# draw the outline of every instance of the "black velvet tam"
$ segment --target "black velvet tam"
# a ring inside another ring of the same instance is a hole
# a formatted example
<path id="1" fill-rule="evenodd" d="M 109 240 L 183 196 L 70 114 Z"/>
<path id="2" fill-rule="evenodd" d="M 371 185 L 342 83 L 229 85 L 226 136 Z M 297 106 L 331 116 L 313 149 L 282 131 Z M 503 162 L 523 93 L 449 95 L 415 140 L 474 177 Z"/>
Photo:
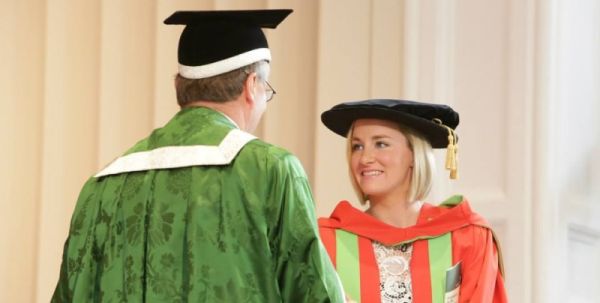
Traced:
<path id="1" fill-rule="evenodd" d="M 459 123 L 459 114 L 450 107 L 446 105 L 403 100 L 383 99 L 373 99 L 367 100 L 341 103 L 322 113 L 321 119 L 325 126 L 340 136 L 346 137 L 353 122 L 358 119 L 370 118 L 388 120 L 398 123 L 406 127 L 413 129 L 422 135 L 429 141 L 433 148 L 446 148 L 448 144 L 448 129 L 433 120 L 437 119 L 446 126 L 455 129 Z"/>

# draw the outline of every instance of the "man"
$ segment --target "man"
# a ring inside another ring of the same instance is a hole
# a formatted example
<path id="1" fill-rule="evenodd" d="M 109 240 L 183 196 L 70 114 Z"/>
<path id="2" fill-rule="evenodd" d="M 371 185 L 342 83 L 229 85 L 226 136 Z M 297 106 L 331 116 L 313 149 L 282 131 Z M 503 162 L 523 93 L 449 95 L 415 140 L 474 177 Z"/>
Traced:
<path id="1" fill-rule="evenodd" d="M 248 133 L 254 131 L 274 92 L 267 81 L 270 71 L 270 52 L 261 27 L 275 28 L 292 10 L 176 12 L 165 23 L 186 25 L 180 39 L 178 52 L 179 72 L 175 81 L 178 102 L 182 108 L 171 121 L 137 144 L 87 182 L 81 192 L 72 220 L 69 236 L 65 245 L 60 277 L 52 302 L 343 302 L 343 297 L 337 276 L 318 238 L 313 202 L 306 176 L 298 160 L 287 151 L 257 139 Z"/>

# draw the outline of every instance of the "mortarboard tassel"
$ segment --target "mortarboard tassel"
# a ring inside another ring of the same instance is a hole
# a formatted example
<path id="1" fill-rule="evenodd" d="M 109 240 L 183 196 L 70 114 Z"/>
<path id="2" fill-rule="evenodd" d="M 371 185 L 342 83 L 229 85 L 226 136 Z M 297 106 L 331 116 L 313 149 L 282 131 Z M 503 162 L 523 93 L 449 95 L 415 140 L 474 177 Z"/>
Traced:
<path id="1" fill-rule="evenodd" d="M 453 154 L 452 158 L 453 158 L 452 164 L 453 164 L 452 168 L 450 170 L 450 179 L 458 179 L 458 146 L 456 142 L 454 145 Z"/>
<path id="2" fill-rule="evenodd" d="M 434 121 L 444 127 L 448 130 L 448 144 L 447 148 L 445 168 L 450 170 L 450 179 L 458 179 L 458 150 L 457 139 L 453 129 L 445 125 L 438 119 L 434 119 Z"/>
<path id="3" fill-rule="evenodd" d="M 455 151 L 454 139 L 451 133 L 449 133 L 448 138 L 448 142 L 446 157 L 445 168 L 449 170 L 453 169 L 456 165 L 455 160 L 455 155 L 454 151 Z"/>
<path id="4" fill-rule="evenodd" d="M 457 179 L 458 177 L 457 157 L 458 149 L 456 138 L 453 131 L 448 127 L 446 128 L 449 130 L 448 143 L 446 157 L 446 169 L 450 170 L 450 179 Z"/>

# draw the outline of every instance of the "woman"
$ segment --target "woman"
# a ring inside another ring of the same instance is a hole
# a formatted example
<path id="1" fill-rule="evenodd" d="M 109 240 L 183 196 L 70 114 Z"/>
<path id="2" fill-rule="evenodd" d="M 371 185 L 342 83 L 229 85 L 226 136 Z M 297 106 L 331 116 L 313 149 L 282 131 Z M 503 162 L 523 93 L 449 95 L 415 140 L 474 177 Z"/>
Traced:
<path id="1" fill-rule="evenodd" d="M 321 119 L 328 128 L 337 134 L 346 137 L 350 178 L 361 204 L 369 203 L 366 211 L 358 210 L 345 201 L 339 203 L 329 218 L 318 220 L 322 239 L 343 283 L 347 296 L 357 302 L 506 302 L 500 253 L 489 225 L 482 217 L 472 211 L 467 201 L 461 196 L 453 196 L 438 206 L 423 202 L 430 190 L 435 165 L 432 148 L 447 148 L 446 166 L 450 171 L 450 178 L 457 178 L 456 156 L 457 150 L 457 137 L 454 132 L 459 120 L 458 114 L 448 106 L 408 101 L 378 99 L 338 104 L 322 114 Z"/>

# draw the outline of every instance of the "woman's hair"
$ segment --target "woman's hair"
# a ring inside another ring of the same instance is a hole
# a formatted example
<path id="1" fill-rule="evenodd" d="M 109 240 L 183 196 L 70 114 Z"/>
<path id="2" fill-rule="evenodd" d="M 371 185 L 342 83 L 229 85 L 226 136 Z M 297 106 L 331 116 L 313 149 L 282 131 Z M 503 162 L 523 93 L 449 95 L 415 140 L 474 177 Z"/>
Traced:
<path id="1" fill-rule="evenodd" d="M 429 193 L 432 186 L 433 176 L 435 169 L 435 159 L 431 145 L 424 137 L 413 130 L 397 123 L 398 130 L 402 132 L 406 138 L 410 149 L 413 153 L 413 167 L 408 196 L 409 201 L 423 200 Z M 351 165 L 352 143 L 352 139 L 354 123 L 347 134 L 347 151 L 348 169 L 352 186 L 359 199 L 360 203 L 364 204 L 370 199 L 363 193 L 354 176 Z"/>
<path id="2" fill-rule="evenodd" d="M 177 74 L 175 80 L 175 85 L 178 104 L 183 107 L 191 102 L 203 100 L 204 101 L 224 102 L 236 99 L 242 92 L 245 81 L 250 73 L 257 72 L 257 77 L 261 80 L 265 80 L 267 75 L 265 67 L 267 63 L 266 61 L 259 61 L 243 67 L 233 70 L 229 72 L 211 77 L 198 79 L 187 79 Z"/>

